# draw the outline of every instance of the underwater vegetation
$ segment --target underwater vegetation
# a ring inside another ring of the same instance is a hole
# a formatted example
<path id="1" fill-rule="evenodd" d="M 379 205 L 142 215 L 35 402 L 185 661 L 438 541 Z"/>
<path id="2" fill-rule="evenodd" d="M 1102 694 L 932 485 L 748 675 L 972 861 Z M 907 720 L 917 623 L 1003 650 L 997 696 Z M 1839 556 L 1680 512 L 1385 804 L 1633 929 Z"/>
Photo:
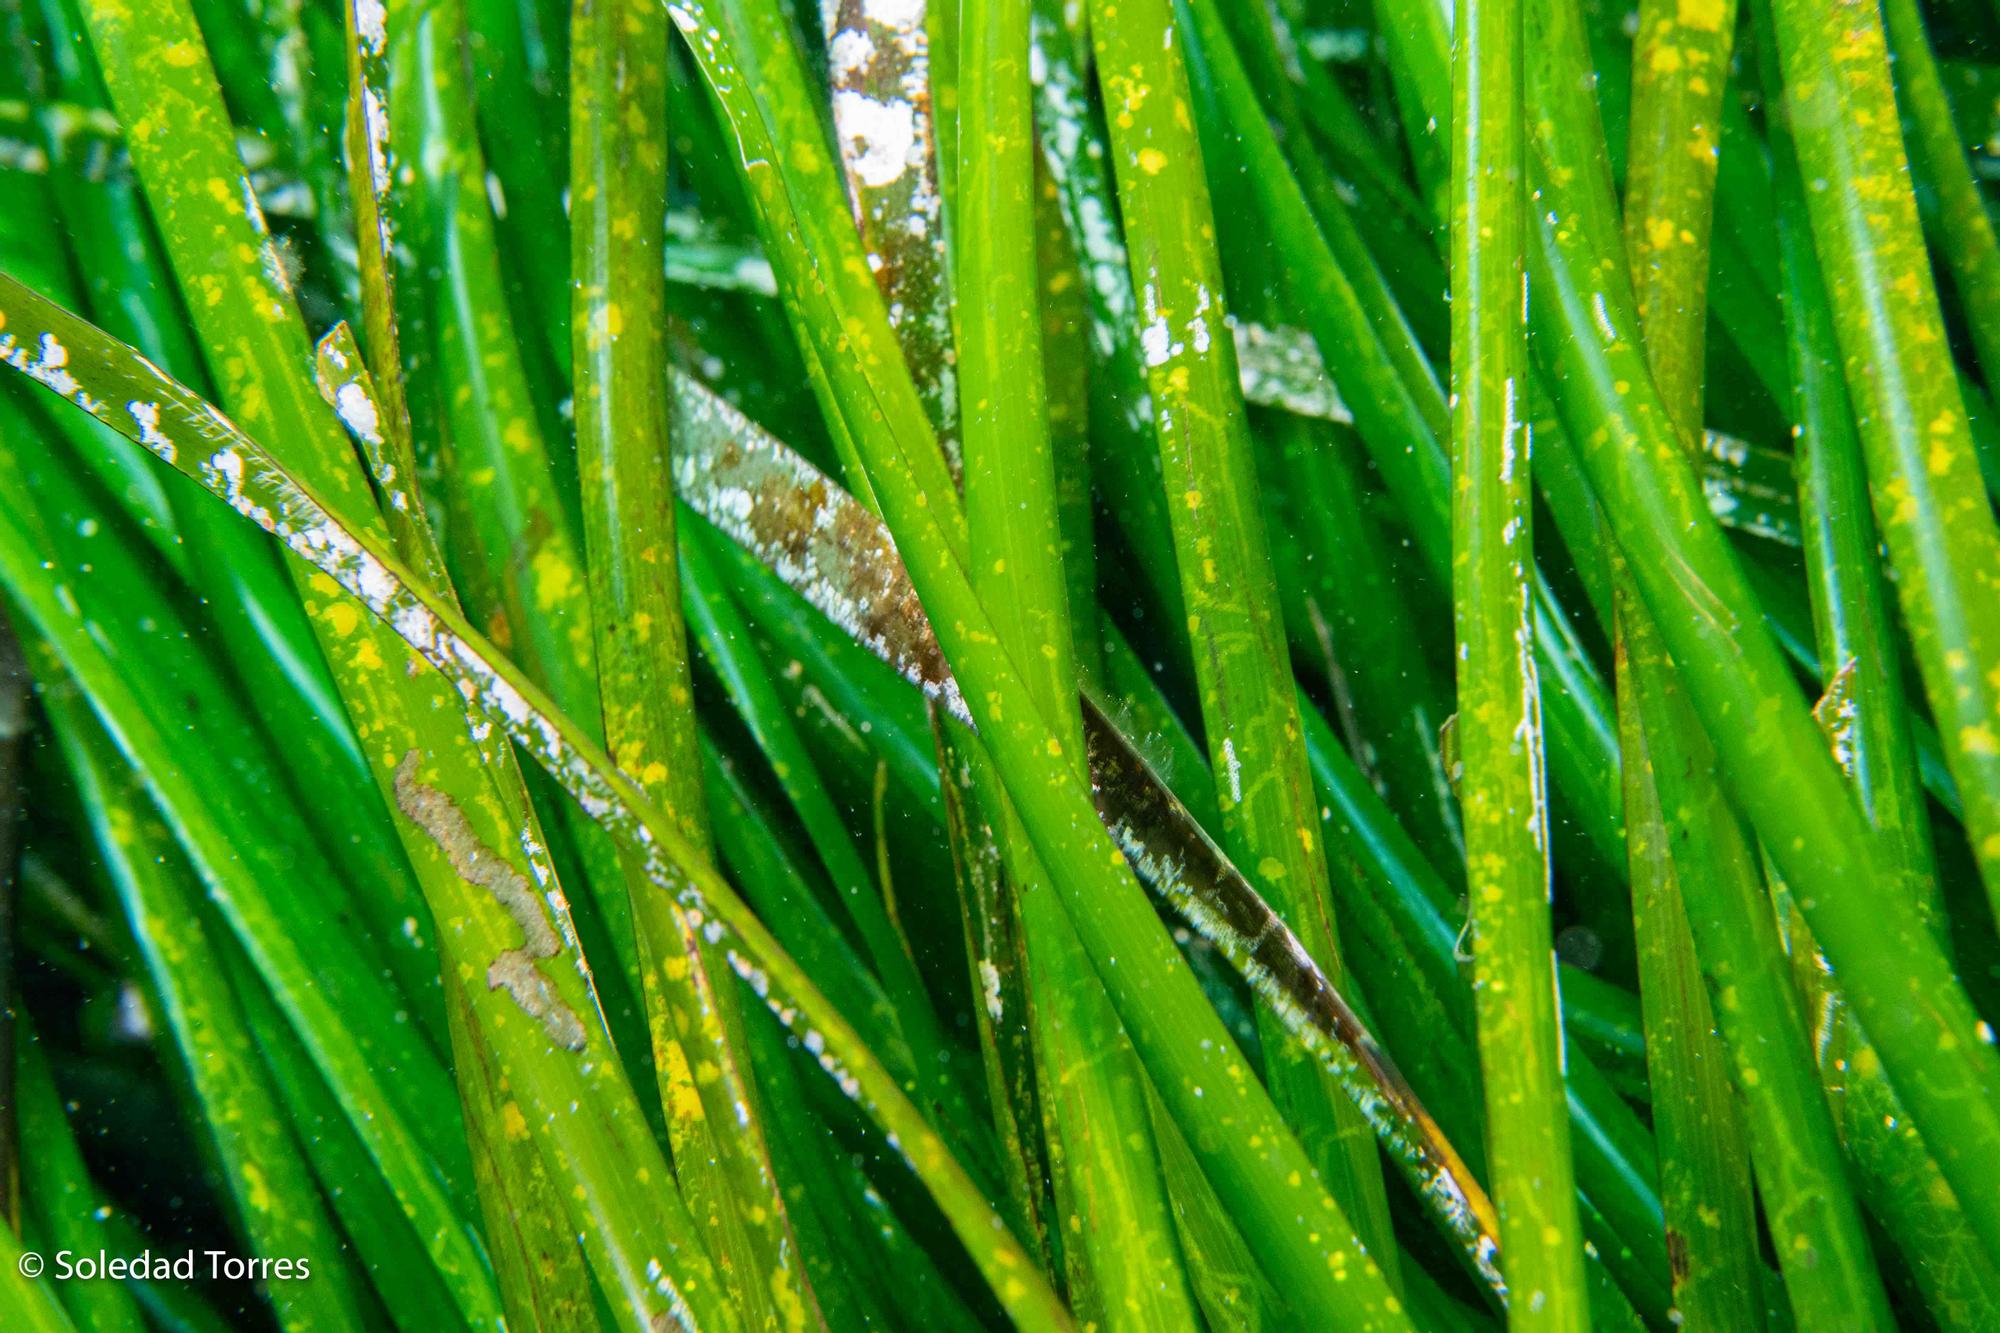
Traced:
<path id="1" fill-rule="evenodd" d="M 2000 255 L 2000 11 L 1987 0 L 60 0 L 56 0 L 0 3 L 0 1053 L 0 1328 L 11 1330 L 456 1329 L 1705 1330 L 2000 1329 Z"/>

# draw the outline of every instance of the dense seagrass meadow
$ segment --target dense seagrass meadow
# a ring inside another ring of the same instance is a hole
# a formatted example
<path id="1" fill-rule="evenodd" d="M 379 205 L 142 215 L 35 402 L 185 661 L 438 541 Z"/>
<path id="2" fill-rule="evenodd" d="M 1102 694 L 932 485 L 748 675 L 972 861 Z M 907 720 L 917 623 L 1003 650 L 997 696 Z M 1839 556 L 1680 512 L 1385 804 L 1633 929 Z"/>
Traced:
<path id="1" fill-rule="evenodd" d="M 2000 4 L 1992 0 L 528 0 L 524 0 L 0 0 L 0 1331 L 449 1330 L 1200 1330 L 2000 1330 Z"/>

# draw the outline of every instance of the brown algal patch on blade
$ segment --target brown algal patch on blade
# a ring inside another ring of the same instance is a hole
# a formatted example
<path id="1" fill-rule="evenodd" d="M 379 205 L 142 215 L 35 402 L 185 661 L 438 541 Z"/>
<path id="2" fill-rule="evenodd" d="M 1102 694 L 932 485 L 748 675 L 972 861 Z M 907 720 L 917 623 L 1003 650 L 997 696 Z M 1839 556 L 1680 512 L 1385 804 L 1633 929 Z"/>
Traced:
<path id="1" fill-rule="evenodd" d="M 1219 950 L 1300 1041 L 1331 1070 L 1370 1121 L 1411 1184 L 1462 1241 L 1483 1276 L 1497 1286 L 1497 1215 L 1484 1191 L 1392 1061 L 1300 941 L 1157 776 L 1134 745 L 1086 693 L 1082 707 L 1094 804 L 1106 827 L 1144 882 Z"/>
<path id="2" fill-rule="evenodd" d="M 523 931 L 522 946 L 502 952 L 487 969 L 488 989 L 504 989 L 526 1014 L 537 1021 L 556 1045 L 579 1052 L 587 1046 L 587 1036 L 580 1021 L 537 967 L 537 961 L 558 956 L 562 947 L 527 879 L 480 841 L 456 803 L 442 791 L 417 779 L 422 752 L 412 749 L 393 774 L 397 808 L 426 832 L 445 854 L 454 871 L 469 884 L 486 890 Z"/>
<path id="3" fill-rule="evenodd" d="M 877 518 L 825 476 L 692 377 L 675 375 L 672 424 L 676 491 L 680 498 L 752 553 L 790 587 L 961 720 L 970 721 L 963 700 L 889 534 Z"/>

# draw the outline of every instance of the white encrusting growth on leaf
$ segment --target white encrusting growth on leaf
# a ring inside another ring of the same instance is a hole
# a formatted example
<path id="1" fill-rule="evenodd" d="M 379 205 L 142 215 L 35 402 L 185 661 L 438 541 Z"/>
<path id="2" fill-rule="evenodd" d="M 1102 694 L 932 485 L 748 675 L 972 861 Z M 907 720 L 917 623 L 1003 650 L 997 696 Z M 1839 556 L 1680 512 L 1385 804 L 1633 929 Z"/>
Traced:
<path id="1" fill-rule="evenodd" d="M 386 44 L 386 11 L 383 0 L 354 0 L 353 11 L 357 33 L 364 48 L 371 55 L 383 54 Z"/>
<path id="2" fill-rule="evenodd" d="M 868 268 L 882 297 L 887 316 L 954 479 L 961 468 L 948 258 L 945 252 L 940 175 L 933 123 L 926 0 L 821 0 L 821 16 L 828 48 L 830 103 L 844 183 Z"/>
<path id="3" fill-rule="evenodd" d="M 342 420 L 353 433 L 365 440 L 377 440 L 381 438 L 377 406 L 361 384 L 350 380 L 337 389 L 335 406 Z"/>
<path id="4" fill-rule="evenodd" d="M 159 430 L 159 407 L 157 403 L 134 401 L 127 403 L 127 410 L 138 427 L 138 442 L 158 454 L 170 464 L 175 461 L 174 446 Z"/>
<path id="5" fill-rule="evenodd" d="M 895 183 L 915 162 L 920 146 L 915 108 L 906 100 L 879 101 L 863 93 L 845 89 L 834 92 L 833 113 L 845 156 L 858 181 L 872 188 L 881 188 Z"/>
<path id="6" fill-rule="evenodd" d="M 978 962 L 986 1011 L 990 1019 L 996 1024 L 1004 1020 L 1003 983 L 1000 972 L 989 959 L 982 957 Z"/>

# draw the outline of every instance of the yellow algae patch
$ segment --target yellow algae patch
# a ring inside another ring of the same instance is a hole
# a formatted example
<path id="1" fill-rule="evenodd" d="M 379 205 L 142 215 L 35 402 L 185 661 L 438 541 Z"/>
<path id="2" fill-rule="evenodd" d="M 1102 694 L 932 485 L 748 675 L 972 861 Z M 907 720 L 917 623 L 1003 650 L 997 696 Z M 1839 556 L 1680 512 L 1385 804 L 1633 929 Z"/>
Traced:
<path id="1" fill-rule="evenodd" d="M 522 1141 L 528 1138 L 528 1126 L 524 1116 L 516 1102 L 510 1100 L 503 1105 L 501 1113 L 503 1133 L 511 1141 Z"/>
<path id="2" fill-rule="evenodd" d="M 662 1074 L 669 1112 L 680 1122 L 695 1122 L 705 1118 L 705 1109 L 700 1099 L 684 1050 L 679 1042 L 666 1042 L 661 1053 Z"/>
<path id="3" fill-rule="evenodd" d="M 805 1307 L 792 1283 L 788 1281 L 783 1270 L 771 1272 L 769 1282 L 775 1307 L 783 1327 L 789 1330 L 801 1330 L 809 1327 Z"/>
<path id="4" fill-rule="evenodd" d="M 261 1213 L 270 1213 L 272 1206 L 272 1201 L 265 1176 L 259 1167 L 254 1163 L 246 1162 L 243 1166 L 243 1172 L 248 1194 L 248 1201 L 251 1207 Z"/>
<path id="5" fill-rule="evenodd" d="M 1710 32 L 1721 30 L 1725 9 L 1724 0 L 1679 0 L 1677 15 L 1679 22 L 1684 26 Z"/>
<path id="6" fill-rule="evenodd" d="M 550 611 L 573 596 L 577 590 L 576 572 L 568 560 L 556 551 L 545 549 L 534 556 L 531 565 L 535 578 L 535 596 L 538 609 L 544 612 Z"/>

